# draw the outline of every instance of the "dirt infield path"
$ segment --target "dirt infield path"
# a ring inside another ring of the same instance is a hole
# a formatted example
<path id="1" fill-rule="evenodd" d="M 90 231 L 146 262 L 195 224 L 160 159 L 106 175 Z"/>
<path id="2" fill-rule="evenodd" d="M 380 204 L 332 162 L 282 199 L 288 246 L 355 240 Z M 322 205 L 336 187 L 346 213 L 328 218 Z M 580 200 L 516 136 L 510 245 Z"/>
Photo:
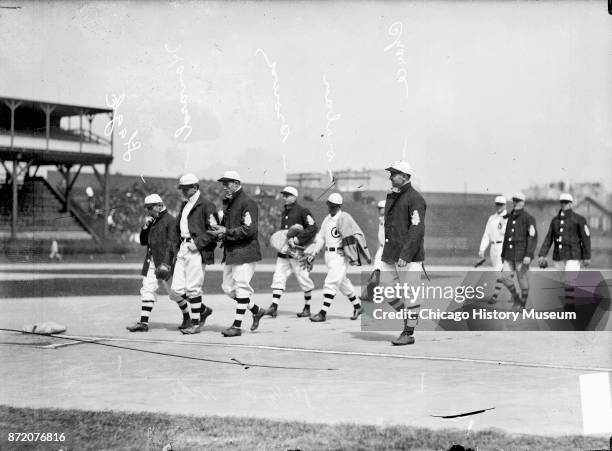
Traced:
<path id="1" fill-rule="evenodd" d="M 344 422 L 379 425 L 400 424 L 437 428 L 452 427 L 469 429 L 494 428 L 517 432 L 547 434 L 581 434 L 583 429 L 578 375 L 612 368 L 612 332 L 558 332 L 479 332 L 419 332 L 415 347 L 394 348 L 389 343 L 395 333 L 360 332 L 360 323 L 348 320 L 352 308 L 345 298 L 336 299 L 326 323 L 315 324 L 294 316 L 301 307 L 300 294 L 284 295 L 279 318 L 265 318 L 257 332 L 225 340 L 219 332 L 232 322 L 234 303 L 222 295 L 209 295 L 205 301 L 216 310 L 200 335 L 183 337 L 175 328 L 181 316 L 175 304 L 162 298 L 151 315 L 151 331 L 135 335 L 124 328 L 139 317 L 138 296 L 3 299 L 0 327 L 19 329 L 25 324 L 49 319 L 66 325 L 70 336 L 111 338 L 103 343 L 229 362 L 318 369 L 273 369 L 205 362 L 72 342 L 56 339 L 1 332 L 0 404 L 22 407 L 55 407 L 100 410 L 150 411 L 202 415 L 225 415 L 335 423 Z M 430 415 L 450 415 L 494 407 L 494 411 L 452 420 L 435 418 Z M 255 295 L 258 304 L 268 306 L 268 294 Z M 314 308 L 319 306 L 321 292 L 314 292 Z"/>

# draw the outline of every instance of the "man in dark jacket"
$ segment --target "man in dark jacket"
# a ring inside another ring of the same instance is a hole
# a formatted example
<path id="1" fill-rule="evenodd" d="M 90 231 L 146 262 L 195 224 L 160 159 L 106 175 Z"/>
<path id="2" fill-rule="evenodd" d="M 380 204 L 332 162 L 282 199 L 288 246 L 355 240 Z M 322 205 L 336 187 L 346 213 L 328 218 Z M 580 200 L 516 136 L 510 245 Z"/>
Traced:
<path id="1" fill-rule="evenodd" d="M 250 282 L 255 270 L 256 262 L 262 259 L 258 239 L 258 206 L 242 189 L 240 175 L 235 171 L 226 171 L 218 181 L 222 182 L 225 195 L 222 225 L 213 227 L 210 235 L 223 242 L 224 254 L 224 263 L 222 289 L 226 294 L 237 302 L 236 315 L 233 324 L 221 333 L 226 337 L 240 336 L 242 332 L 241 326 L 243 318 L 247 308 L 252 311 L 253 317 L 252 331 L 256 330 L 265 311 L 252 301 L 253 289 Z"/>
<path id="2" fill-rule="evenodd" d="M 217 242 L 207 233 L 218 224 L 215 205 L 203 197 L 199 189 L 199 182 L 195 174 L 184 174 L 179 181 L 179 187 L 186 201 L 182 205 L 175 224 L 176 235 L 178 238 L 175 243 L 176 261 L 173 277 L 172 289 L 181 295 L 184 299 L 188 299 L 191 306 L 191 322 L 184 322 L 179 329 L 185 334 L 192 334 L 199 333 L 207 318 L 213 310 L 202 303 L 202 288 L 204 281 L 205 265 L 214 263 L 214 251 Z"/>
<path id="3" fill-rule="evenodd" d="M 293 272 L 304 294 L 305 305 L 303 311 L 297 314 L 298 317 L 310 317 L 310 306 L 311 294 L 314 284 L 310 277 L 308 270 L 289 254 L 278 252 L 275 270 L 271 286 L 272 290 L 273 302 L 265 313 L 273 317 L 277 317 L 277 311 L 281 296 L 285 289 L 288 278 Z M 298 191 L 294 187 L 288 186 L 281 191 L 284 205 L 280 225 L 281 230 L 286 230 L 297 223 L 304 228 L 297 236 L 288 239 L 288 243 L 290 247 L 300 246 L 304 248 L 312 242 L 318 230 L 315 220 L 309 210 L 297 203 Z"/>
<path id="4" fill-rule="evenodd" d="M 156 269 L 172 260 L 175 218 L 167 211 L 160 196 L 156 194 L 151 194 L 145 198 L 144 202 L 147 213 L 144 225 L 140 233 L 140 244 L 148 247 L 141 273 L 143 280 L 141 290 L 141 317 L 139 322 L 127 327 L 130 332 L 148 331 L 148 319 L 157 298 L 157 289 L 163 287 L 173 301 L 177 302 L 183 313 L 183 317 L 189 319 L 189 304 L 177 293 L 171 289 L 169 282 L 156 274 Z"/>
<path id="5" fill-rule="evenodd" d="M 554 242 L 553 255 L 553 260 L 555 263 L 555 269 L 563 271 L 580 271 L 580 260 L 586 266 L 590 265 L 591 252 L 590 231 L 584 217 L 576 213 L 572 210 L 573 198 L 570 194 L 564 193 L 560 195 L 561 208 L 557 216 L 553 218 L 550 224 L 548 232 L 542 244 L 539 255 L 539 263 L 541 267 L 547 266 L 546 261 L 546 256 Z"/>
<path id="6" fill-rule="evenodd" d="M 403 161 L 396 161 L 386 169 L 390 174 L 392 188 L 385 201 L 384 226 L 385 243 L 383 248 L 380 278 L 380 286 L 413 285 L 418 285 L 425 255 L 424 250 L 425 218 L 426 204 L 421 194 L 412 187 L 411 182 L 412 169 L 408 163 Z M 392 341 L 392 345 L 409 345 L 415 342 L 413 334 L 418 321 L 420 305 L 416 299 L 406 299 L 394 298 L 388 302 L 397 312 L 402 311 L 404 316 L 404 329 L 396 340 Z"/>
<path id="7" fill-rule="evenodd" d="M 501 277 L 497 281 L 490 303 L 496 303 L 502 284 L 510 291 L 514 302 L 514 306 L 520 308 L 524 307 L 529 293 L 529 280 L 528 276 L 529 266 L 534 257 L 537 241 L 536 223 L 534 217 L 524 210 L 525 200 L 525 194 L 518 192 L 512 196 L 513 209 L 508 215 L 501 256 L 503 263 Z M 516 289 L 514 279 L 515 274 L 518 280 L 521 291 L 520 295 Z"/>
<path id="8" fill-rule="evenodd" d="M 580 265 L 581 261 L 586 268 L 590 265 L 591 251 L 590 231 L 585 218 L 572 210 L 573 198 L 568 192 L 560 195 L 561 208 L 557 216 L 552 219 L 548 232 L 541 247 L 539 255 L 539 265 L 542 269 L 548 266 L 546 259 L 550 247 L 554 244 L 553 253 L 554 266 L 557 271 L 563 271 L 562 279 L 565 286 L 564 309 L 570 311 L 575 310 L 575 289 L 577 272 L 581 269 Z"/>

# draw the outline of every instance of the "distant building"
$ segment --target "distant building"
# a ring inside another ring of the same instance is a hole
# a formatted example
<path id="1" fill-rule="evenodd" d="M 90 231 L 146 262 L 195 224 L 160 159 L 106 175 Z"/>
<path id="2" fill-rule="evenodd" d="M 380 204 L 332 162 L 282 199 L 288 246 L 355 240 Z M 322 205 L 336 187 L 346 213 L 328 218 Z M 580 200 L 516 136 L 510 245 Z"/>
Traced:
<path id="1" fill-rule="evenodd" d="M 612 212 L 607 208 L 592 198 L 587 196 L 574 207 L 574 210 L 585 217 L 591 230 L 600 231 L 608 234 L 612 229 Z"/>
<path id="2" fill-rule="evenodd" d="M 567 183 L 563 181 L 558 181 L 546 184 L 538 185 L 532 185 L 524 191 L 528 199 L 541 200 L 558 200 L 561 193 L 567 192 L 573 195 L 576 200 L 580 200 L 589 197 L 593 199 L 600 200 L 605 203 L 608 196 L 602 183 L 598 182 Z"/>

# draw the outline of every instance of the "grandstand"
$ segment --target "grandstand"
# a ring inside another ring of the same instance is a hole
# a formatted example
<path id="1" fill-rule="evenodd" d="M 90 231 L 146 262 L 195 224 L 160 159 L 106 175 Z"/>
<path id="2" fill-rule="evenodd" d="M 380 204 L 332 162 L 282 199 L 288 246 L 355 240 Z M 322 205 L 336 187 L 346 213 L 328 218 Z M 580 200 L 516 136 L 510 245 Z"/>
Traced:
<path id="1" fill-rule="evenodd" d="M 84 167 L 91 167 L 102 189 L 104 209 L 108 208 L 108 180 L 109 167 L 113 160 L 113 138 L 107 139 L 92 132 L 93 123 L 113 116 L 113 110 L 77 105 L 72 105 L 35 100 L 0 97 L 0 161 L 5 175 L 0 189 L 2 193 L 0 204 L 0 239 L 10 239 L 13 243 L 22 240 L 60 239 L 65 240 L 102 240 L 105 236 L 106 228 L 103 220 L 98 223 L 71 200 L 71 191 Z M 63 184 L 57 187 L 49 184 L 44 178 L 37 175 L 40 167 L 57 167 L 63 179 Z M 84 128 L 84 121 L 88 121 L 88 128 Z"/>

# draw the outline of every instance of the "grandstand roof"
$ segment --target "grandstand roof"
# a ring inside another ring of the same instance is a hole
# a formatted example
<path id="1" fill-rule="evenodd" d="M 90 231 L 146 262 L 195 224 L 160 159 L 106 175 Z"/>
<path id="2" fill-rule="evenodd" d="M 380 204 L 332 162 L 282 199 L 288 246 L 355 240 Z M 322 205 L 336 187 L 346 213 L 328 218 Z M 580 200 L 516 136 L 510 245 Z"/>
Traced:
<path id="1" fill-rule="evenodd" d="M 53 115 L 61 117 L 72 116 L 76 116 L 82 114 L 91 114 L 112 113 L 112 109 L 70 104 L 66 104 L 55 102 L 41 100 L 37 100 L 0 96 L 0 102 L 8 101 L 9 102 L 13 101 L 21 102 L 21 106 L 37 107 L 46 106 L 54 106 Z"/>
<path id="2" fill-rule="evenodd" d="M 31 162 L 33 166 L 58 165 L 75 165 L 110 164 L 113 160 L 113 156 L 109 154 L 93 153 L 68 152 L 64 151 L 46 151 L 43 149 L 21 148 L 15 147 L 12 149 L 0 145 L 0 161 L 9 161 L 13 160 L 23 162 Z"/>

